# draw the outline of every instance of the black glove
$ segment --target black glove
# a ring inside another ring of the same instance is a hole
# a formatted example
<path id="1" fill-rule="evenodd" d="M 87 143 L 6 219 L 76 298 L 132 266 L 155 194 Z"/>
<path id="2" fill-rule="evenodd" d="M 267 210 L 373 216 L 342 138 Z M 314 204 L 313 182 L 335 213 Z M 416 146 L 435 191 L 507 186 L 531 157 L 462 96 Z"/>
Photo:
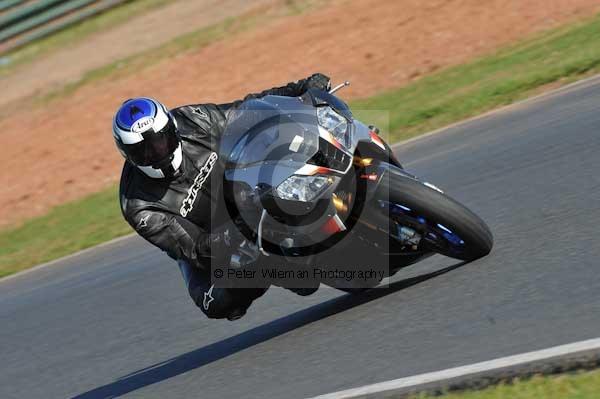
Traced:
<path id="1" fill-rule="evenodd" d="M 306 81 L 306 86 L 307 90 L 310 89 L 317 89 L 325 91 L 329 91 L 331 87 L 330 78 L 323 74 L 319 73 L 315 73 L 309 77 Z"/>
<path id="2" fill-rule="evenodd" d="M 196 252 L 199 258 L 211 259 L 221 261 L 227 257 L 230 252 L 230 242 L 227 238 L 227 232 L 219 232 L 217 233 L 210 233 L 203 236 L 196 242 Z"/>
<path id="3" fill-rule="evenodd" d="M 210 258 L 220 263 L 229 264 L 232 254 L 237 255 L 236 260 L 241 257 L 247 261 L 247 259 L 255 260 L 258 256 L 258 249 L 254 244 L 247 241 L 246 239 L 233 224 L 227 224 L 216 231 L 205 235 L 197 244 L 198 252 L 199 257 Z"/>

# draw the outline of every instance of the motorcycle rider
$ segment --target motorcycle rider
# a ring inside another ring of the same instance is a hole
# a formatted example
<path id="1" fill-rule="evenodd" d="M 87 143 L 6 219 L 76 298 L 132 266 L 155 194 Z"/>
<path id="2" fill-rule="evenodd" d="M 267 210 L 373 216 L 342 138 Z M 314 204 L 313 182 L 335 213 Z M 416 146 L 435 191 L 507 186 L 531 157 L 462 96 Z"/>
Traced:
<path id="1" fill-rule="evenodd" d="M 211 282 L 211 262 L 225 262 L 231 251 L 239 242 L 235 242 L 235 227 L 231 228 L 222 202 L 221 177 L 224 167 L 219 156 L 219 142 L 226 125 L 228 115 L 245 100 L 269 95 L 300 96 L 311 88 L 329 90 L 330 79 L 319 72 L 307 78 L 255 94 L 250 94 L 243 99 L 225 104 L 198 104 L 182 106 L 169 111 L 164 105 L 154 99 L 142 97 L 127 100 L 118 108 L 113 121 L 113 134 L 117 147 L 126 160 L 123 168 L 120 185 L 120 200 L 123 216 L 136 232 L 177 261 L 192 299 L 209 318 L 226 318 L 232 321 L 243 316 L 253 301 L 266 292 L 265 288 L 216 287 Z"/>

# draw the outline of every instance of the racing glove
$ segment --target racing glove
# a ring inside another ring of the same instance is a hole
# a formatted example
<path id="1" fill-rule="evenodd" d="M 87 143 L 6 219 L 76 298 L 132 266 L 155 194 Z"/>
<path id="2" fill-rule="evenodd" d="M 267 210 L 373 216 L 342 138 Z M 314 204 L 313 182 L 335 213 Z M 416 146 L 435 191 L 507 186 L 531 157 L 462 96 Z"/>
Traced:
<path id="1" fill-rule="evenodd" d="M 331 87 L 330 77 L 320 73 L 316 73 L 308 77 L 306 81 L 306 89 L 317 89 L 325 91 L 329 91 Z"/>
<path id="2" fill-rule="evenodd" d="M 246 265 L 255 261 L 258 257 L 258 248 L 244 237 L 235 226 L 231 224 L 227 224 L 215 232 L 204 235 L 201 239 L 197 241 L 197 254 L 204 259 L 209 259 L 213 262 L 220 262 L 219 266 L 230 266 L 236 268 Z"/>

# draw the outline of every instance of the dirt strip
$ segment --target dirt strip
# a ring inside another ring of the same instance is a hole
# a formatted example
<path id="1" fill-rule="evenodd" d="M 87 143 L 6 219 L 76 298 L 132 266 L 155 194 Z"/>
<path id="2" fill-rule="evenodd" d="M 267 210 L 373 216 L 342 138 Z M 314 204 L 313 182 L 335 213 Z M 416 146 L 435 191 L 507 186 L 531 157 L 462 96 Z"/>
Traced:
<path id="1" fill-rule="evenodd" d="M 51 207 L 99 190 L 117 181 L 122 162 L 113 144 L 110 130 L 112 114 L 123 99 L 139 95 L 155 96 L 171 106 L 192 102 L 233 100 L 245 94 L 305 76 L 315 71 L 327 72 L 337 81 L 348 79 L 354 83 L 343 95 L 347 98 L 368 96 L 382 90 L 400 86 L 438 69 L 463 62 L 529 35 L 600 11 L 599 0 L 452 0 L 334 0 L 329 5 L 298 16 L 284 17 L 246 33 L 170 59 L 119 80 L 97 82 L 82 88 L 69 97 L 53 101 L 44 109 L 34 107 L 18 111 L 0 122 L 0 147 L 10 149 L 1 160 L 0 177 L 0 227 L 45 213 Z M 60 65 L 47 66 L 48 73 L 74 62 L 65 58 Z M 99 50 L 89 46 L 90 57 Z"/>
<path id="2" fill-rule="evenodd" d="M 128 20 L 109 30 L 95 33 L 85 40 L 43 56 L 35 62 L 24 65 L 18 70 L 0 79 L 2 94 L 0 98 L 0 107 L 18 99 L 26 97 L 79 80 L 87 72 L 119 60 L 136 53 L 156 47 L 182 35 L 216 23 L 230 17 L 238 16 L 256 7 L 275 4 L 279 0 L 255 0 L 251 1 L 241 0 L 177 0 L 141 15 L 131 15 Z"/>

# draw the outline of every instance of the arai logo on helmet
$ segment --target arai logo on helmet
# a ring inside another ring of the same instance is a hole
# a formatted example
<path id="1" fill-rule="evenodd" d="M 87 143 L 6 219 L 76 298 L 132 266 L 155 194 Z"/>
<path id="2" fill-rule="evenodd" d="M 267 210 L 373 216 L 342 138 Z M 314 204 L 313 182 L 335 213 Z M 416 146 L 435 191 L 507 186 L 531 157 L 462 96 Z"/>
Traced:
<path id="1" fill-rule="evenodd" d="M 154 118 L 149 116 L 138 119 L 132 126 L 131 129 L 134 133 L 142 133 L 150 129 L 154 124 Z"/>

